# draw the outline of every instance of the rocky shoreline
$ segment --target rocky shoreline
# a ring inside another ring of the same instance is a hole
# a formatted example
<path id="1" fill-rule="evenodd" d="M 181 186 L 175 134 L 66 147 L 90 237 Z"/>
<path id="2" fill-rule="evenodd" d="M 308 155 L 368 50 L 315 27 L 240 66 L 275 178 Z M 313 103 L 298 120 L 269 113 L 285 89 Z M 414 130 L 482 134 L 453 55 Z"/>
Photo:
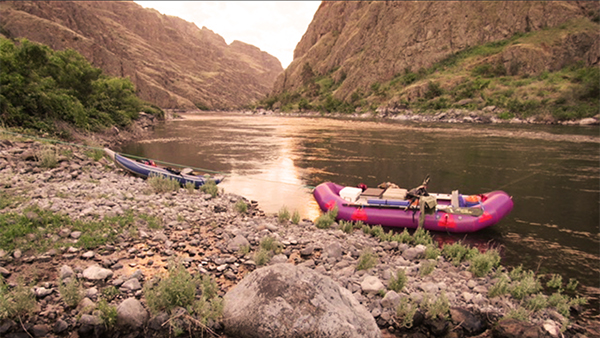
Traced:
<path id="1" fill-rule="evenodd" d="M 31 288 L 37 301 L 35 312 L 21 321 L 13 318 L 0 320 L 0 337 L 78 337 L 95 336 L 121 337 L 172 336 L 173 332 L 166 323 L 170 321 L 168 313 L 149 313 L 143 285 L 158 278 L 172 260 L 178 257 L 191 274 L 211 275 L 217 283 L 219 296 L 224 297 L 249 274 L 261 269 L 255 256 L 265 238 L 273 238 L 279 246 L 266 265 L 290 264 L 311 270 L 349 292 L 381 330 L 374 336 L 516 337 L 524 334 L 530 337 L 592 336 L 596 329 L 577 322 L 567 324 L 567 318 L 550 308 L 529 314 L 528 323 L 514 319 L 499 320 L 520 305 L 520 301 L 506 295 L 488 298 L 489 289 L 499 280 L 493 275 L 475 278 L 467 263 L 455 266 L 441 256 L 433 260 L 424 259 L 425 246 L 382 241 L 357 229 L 350 233 L 343 232 L 336 223 L 329 229 L 318 229 L 312 220 L 302 220 L 297 224 L 278 220 L 277 215 L 264 215 L 251 201 L 222 191 L 216 196 L 183 188 L 163 194 L 152 191 L 147 181 L 129 176 L 105 158 L 95 160 L 82 149 L 63 145 L 52 146 L 58 155 L 55 169 L 41 167 L 38 154 L 49 147 L 38 142 L 0 137 L 0 184 L 6 205 L 0 213 L 21 215 L 35 223 L 46 212 L 61 215 L 74 222 L 95 222 L 107 219 L 131 217 L 127 230 L 92 234 L 106 239 L 106 243 L 86 248 L 81 242 L 92 230 L 84 227 L 78 230 L 70 222 L 47 231 L 40 227 L 30 241 L 41 239 L 62 245 L 23 250 L 18 245 L 13 249 L 0 248 L 0 272 L 7 281 L 8 289 L 16 289 L 21 279 Z M 447 318 L 429 318 L 420 311 L 416 312 L 410 329 L 403 326 L 397 315 L 397 307 L 403 298 L 419 303 L 426 297 L 437 298 L 445 296 L 449 305 Z M 70 277 L 81 281 L 85 297 L 74 306 L 66 305 L 59 286 Z M 116 326 L 108 327 L 95 308 L 108 289 L 113 292 L 110 304 L 116 308 Z M 406 285 L 399 293 L 388 289 L 395 272 L 403 269 L 407 277 Z M 365 248 L 371 248 L 377 262 L 372 268 L 356 269 Z M 208 324 L 211 331 L 223 337 L 227 336 L 227 327 L 217 320 Z M 420 272 L 433 262 L 436 268 L 426 276 Z M 241 200 L 249 207 L 242 213 L 235 207 Z M 225 302 L 225 313 L 233 305 Z"/>
<path id="2" fill-rule="evenodd" d="M 352 114 L 330 113 L 325 114 L 315 111 L 296 111 L 284 113 L 278 110 L 271 110 L 259 109 L 242 111 L 246 114 L 259 115 L 277 115 L 286 116 L 325 117 L 360 119 L 382 119 L 394 121 L 430 122 L 451 123 L 469 123 L 492 124 L 534 124 L 547 125 L 556 124 L 572 126 L 596 126 L 600 124 L 600 113 L 593 117 L 585 118 L 578 120 L 561 121 L 559 122 L 552 119 L 546 118 L 531 117 L 526 119 L 522 119 L 515 117 L 508 119 L 502 119 L 497 117 L 497 115 L 506 111 L 495 106 L 489 106 L 477 111 L 455 108 L 433 112 L 429 114 L 416 113 L 412 110 L 408 109 L 387 108 L 383 107 L 378 108 L 375 113 L 370 112 L 364 113 L 360 112 Z"/>

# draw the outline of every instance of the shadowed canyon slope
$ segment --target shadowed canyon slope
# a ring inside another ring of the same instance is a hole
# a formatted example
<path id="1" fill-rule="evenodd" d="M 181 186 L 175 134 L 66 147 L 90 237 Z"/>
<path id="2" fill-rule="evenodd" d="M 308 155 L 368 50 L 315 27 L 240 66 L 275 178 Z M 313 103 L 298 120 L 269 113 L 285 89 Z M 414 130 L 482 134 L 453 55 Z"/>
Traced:
<path id="1" fill-rule="evenodd" d="M 132 2 L 97 1 L 81 2 L 62 1 L 46 2 L 15 2 L 0 2 L 0 33 L 10 38 L 24 38 L 47 45 L 56 50 L 71 48 L 82 54 L 95 66 L 114 76 L 130 77 L 134 84 L 140 97 L 163 108 L 193 108 L 197 106 L 206 109 L 218 109 L 238 107 L 262 97 L 271 91 L 275 78 L 283 69 L 279 60 L 255 47 L 236 40 L 228 46 L 223 38 L 205 27 L 200 29 L 194 24 L 172 16 L 163 15 L 153 9 L 146 9 Z"/>
<path id="2" fill-rule="evenodd" d="M 544 71 L 554 71 L 572 62 L 581 61 L 588 65 L 597 65 L 600 57 L 599 32 L 593 28 L 585 31 L 569 32 L 568 27 L 576 20 L 583 20 L 594 26 L 593 18 L 598 15 L 598 2 L 559 2 L 467 1 L 441 2 L 401 1 L 345 2 L 323 2 L 317 11 L 307 31 L 295 49 L 294 60 L 286 70 L 278 76 L 274 89 L 274 94 L 297 91 L 309 81 L 310 76 L 330 76 L 339 87 L 333 92 L 334 97 L 347 101 L 355 90 L 367 90 L 371 84 L 389 81 L 399 74 L 426 68 L 466 48 L 513 37 L 517 33 L 534 32 L 565 25 L 567 32 L 558 39 L 534 45 L 518 44 L 512 45 L 488 62 L 501 63 L 510 71 L 518 62 L 520 73 L 535 74 Z"/>

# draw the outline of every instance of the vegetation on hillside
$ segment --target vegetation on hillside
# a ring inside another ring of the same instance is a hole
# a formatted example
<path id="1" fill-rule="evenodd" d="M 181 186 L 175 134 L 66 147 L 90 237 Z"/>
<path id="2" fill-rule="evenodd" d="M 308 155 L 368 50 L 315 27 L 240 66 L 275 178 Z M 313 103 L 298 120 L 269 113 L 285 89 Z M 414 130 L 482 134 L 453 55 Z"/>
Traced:
<path id="1" fill-rule="evenodd" d="M 134 87 L 130 79 L 111 77 L 103 74 L 101 69 L 95 68 L 81 55 L 74 50 L 54 51 L 47 46 L 31 42 L 25 39 L 13 41 L 0 37 L 0 124 L 9 127 L 21 127 L 42 132 L 59 133 L 55 121 L 63 121 L 80 129 L 90 131 L 98 131 L 111 126 L 126 127 L 138 118 L 139 111 L 162 117 L 163 112 L 159 108 L 141 100 L 136 96 Z"/>
<path id="2" fill-rule="evenodd" d="M 390 81 L 372 83 L 369 88 L 358 88 L 344 100 L 337 98 L 336 91 L 347 77 L 342 68 L 336 67 L 323 74 L 316 74 L 309 63 L 304 64 L 301 73 L 302 86 L 297 90 L 269 96 L 257 104 L 258 108 L 277 109 L 286 112 L 296 110 L 315 110 L 325 113 L 336 112 L 340 113 L 373 112 L 380 106 L 390 106 L 407 109 L 422 113 L 455 108 L 478 110 L 488 106 L 495 106 L 502 109 L 498 117 L 507 119 L 515 117 L 524 118 L 534 117 L 548 121 L 579 119 L 596 115 L 599 111 L 600 83 L 600 67 L 588 67 L 581 61 L 566 64 L 561 70 L 536 72 L 522 69 L 523 65 L 517 58 L 507 65 L 501 61 L 500 55 L 511 46 L 518 45 L 527 50 L 560 43 L 560 38 L 566 35 L 590 31 L 598 28 L 598 23 L 583 19 L 567 25 L 528 33 L 519 33 L 508 39 L 471 47 L 453 54 L 429 67 L 414 70 L 409 67 L 398 73 Z"/>

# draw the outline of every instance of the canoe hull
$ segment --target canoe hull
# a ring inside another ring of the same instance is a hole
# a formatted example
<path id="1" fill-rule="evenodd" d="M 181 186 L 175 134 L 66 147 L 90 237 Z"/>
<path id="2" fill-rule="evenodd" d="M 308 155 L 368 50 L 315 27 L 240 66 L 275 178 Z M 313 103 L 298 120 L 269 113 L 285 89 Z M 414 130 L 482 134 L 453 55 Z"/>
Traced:
<path id="1" fill-rule="evenodd" d="M 153 166 L 141 163 L 127 158 L 109 149 L 104 148 L 104 151 L 115 163 L 125 170 L 137 176 L 145 178 L 152 176 L 159 176 L 176 180 L 182 185 L 189 183 L 194 184 L 195 188 L 198 188 L 206 183 L 209 179 L 214 180 L 216 184 L 220 183 L 223 179 L 222 177 L 210 177 L 191 175 L 173 173 L 163 168 Z"/>
<path id="2" fill-rule="evenodd" d="M 358 221 L 371 225 L 379 225 L 388 227 L 417 228 L 420 214 L 419 210 L 406 210 L 394 208 L 359 207 L 350 205 L 339 196 L 339 191 L 345 187 L 331 182 L 321 184 L 314 189 L 313 195 L 321 209 L 325 212 L 335 207 L 339 208 L 337 220 Z M 513 205 L 511 197 L 501 190 L 482 194 L 486 197 L 482 205 L 484 211 L 481 216 L 460 215 L 448 213 L 438 210 L 434 214 L 425 214 L 424 229 L 431 231 L 459 233 L 471 233 L 494 225 L 511 212 Z M 447 202 L 437 202 L 442 204 Z"/>

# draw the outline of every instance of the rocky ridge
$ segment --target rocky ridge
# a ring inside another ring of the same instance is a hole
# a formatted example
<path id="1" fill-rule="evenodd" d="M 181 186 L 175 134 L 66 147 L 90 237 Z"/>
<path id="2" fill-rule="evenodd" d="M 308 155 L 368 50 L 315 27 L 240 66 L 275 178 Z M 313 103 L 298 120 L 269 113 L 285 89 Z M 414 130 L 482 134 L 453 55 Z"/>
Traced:
<path id="1" fill-rule="evenodd" d="M 56 50 L 71 48 L 79 52 L 94 65 L 112 76 L 129 77 L 136 87 L 139 97 L 162 108 L 217 109 L 237 107 L 262 97 L 269 92 L 276 77 L 283 69 L 279 60 L 254 46 L 237 41 L 228 45 L 222 37 L 205 27 L 199 28 L 194 24 L 176 17 L 168 16 L 151 9 L 146 9 L 131 1 L 107 2 L 95 1 L 4 1 L 0 3 L 0 34 L 10 38 L 24 38 L 47 45 Z"/>
<path id="2" fill-rule="evenodd" d="M 524 33 L 567 24 L 570 20 L 598 15 L 598 3 L 577 1 L 573 2 L 559 1 L 552 2 L 532 1 L 453 2 L 418 1 L 414 2 L 364 1 L 344 1 L 340 2 L 323 2 L 294 52 L 294 60 L 276 80 L 273 93 L 293 92 L 303 86 L 306 80 L 306 64 L 316 76 L 330 74 L 335 83 L 342 82 L 332 95 L 341 100 L 348 100 L 356 90 L 366 91 L 373 83 L 384 83 L 409 69 L 415 72 L 421 68 L 427 68 L 449 56 L 469 47 L 510 38 L 516 33 Z M 587 65 L 597 65 L 600 60 L 597 30 L 590 33 L 567 35 L 555 44 L 544 43 L 541 48 L 531 48 L 522 44 L 511 46 L 491 63 L 501 63 L 508 69 L 516 69 L 511 75 L 528 75 L 557 70 L 578 59 Z"/>
<path id="3" fill-rule="evenodd" d="M 259 269 L 251 254 L 239 251 L 241 246 L 248 245 L 251 252 L 257 249 L 261 240 L 269 235 L 281 244 L 281 252 L 271 258 L 269 265 L 274 267 L 280 263 L 291 264 L 310 269 L 323 278 L 331 279 L 361 304 L 385 333 L 456 337 L 467 336 L 488 337 L 492 336 L 515 337 L 525 333 L 531 337 L 561 336 L 561 323 L 566 319 L 554 310 L 539 311 L 530 318 L 532 325 L 510 319 L 492 325 L 510 310 L 518 307 L 518 301 L 506 296 L 490 298 L 486 295 L 495 281 L 493 276 L 475 278 L 465 263 L 456 267 L 442 257 L 432 261 L 424 259 L 425 246 L 380 241 L 359 231 L 348 234 L 340 230 L 337 224 L 327 230 L 317 229 L 311 220 L 302 220 L 297 226 L 288 222 L 280 223 L 276 217 L 264 215 L 255 205 L 239 196 L 223 193 L 214 198 L 198 191 L 190 192 L 184 189 L 170 193 L 154 194 L 144 180 L 126 175 L 104 158 L 96 162 L 76 148 L 57 146 L 69 156 L 60 156 L 58 166 L 50 170 L 39 168 L 35 155 L 43 146 L 36 142 L 3 139 L 0 143 L 0 181 L 6 194 L 20 197 L 21 202 L 0 211 L 4 213 L 25 213 L 25 217 L 38 217 L 26 209 L 32 206 L 66 215 L 75 220 L 94 220 L 133 212 L 146 214 L 161 220 L 159 229 L 139 220 L 132 231 L 119 234 L 115 242 L 87 250 L 74 247 L 83 234 L 63 226 L 55 233 L 44 234 L 50 239 L 70 241 L 74 246 L 40 252 L 0 251 L 0 272 L 12 288 L 19 277 L 34 283 L 32 289 L 38 301 L 38 312 L 22 324 L 9 320 L 0 321 L 0 335 L 8 337 L 22 337 L 24 328 L 33 337 L 56 337 L 75 332 L 80 336 L 109 335 L 98 313 L 92 310 L 103 291 L 111 285 L 119 290 L 110 303 L 117 306 L 117 328 L 130 331 L 131 337 L 169 335 L 163 324 L 169 319 L 167 313 L 149 314 L 141 286 L 162 272 L 170 258 L 179 257 L 193 274 L 209 274 L 217 280 L 220 295 L 226 299 L 232 287 L 240 283 L 249 272 Z M 396 315 L 396 307 L 401 299 L 420 300 L 441 295 L 447 297 L 450 307 L 448 320 L 427 318 L 418 311 L 411 331 L 403 328 Z M 86 297 L 74 308 L 67 307 L 60 294 L 57 281 L 75 277 L 83 282 Z M 401 292 L 385 291 L 394 272 L 403 269 L 408 277 L 407 285 Z M 359 256 L 365 248 L 371 248 L 379 262 L 368 270 L 357 270 Z M 586 329 L 577 324 L 570 324 L 569 335 L 581 337 Z M 235 205 L 240 199 L 251 205 L 247 213 L 236 212 Z M 419 272 L 433 261 L 438 267 L 429 275 L 421 276 Z M 222 323 L 211 323 L 213 331 L 222 332 Z"/>

